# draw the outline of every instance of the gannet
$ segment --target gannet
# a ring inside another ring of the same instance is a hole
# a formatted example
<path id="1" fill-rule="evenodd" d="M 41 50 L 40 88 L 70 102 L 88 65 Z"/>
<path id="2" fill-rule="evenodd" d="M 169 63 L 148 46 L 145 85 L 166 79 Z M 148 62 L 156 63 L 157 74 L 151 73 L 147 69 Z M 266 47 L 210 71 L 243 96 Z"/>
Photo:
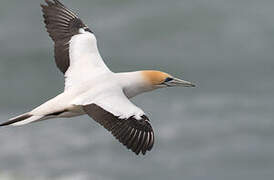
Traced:
<path id="1" fill-rule="evenodd" d="M 154 70 L 146 70 L 131 72 L 126 72 L 114 73 L 107 67 L 101 57 L 97 47 L 97 41 L 93 32 L 83 22 L 77 15 L 57 0 L 45 0 L 46 4 L 41 4 L 46 29 L 54 43 L 55 61 L 57 66 L 64 75 L 65 81 L 64 92 L 28 112 L 8 120 L 0 125 L 5 126 L 9 125 L 18 126 L 48 119 L 59 118 L 68 118 L 86 114 L 100 124 L 106 129 L 111 132 L 113 136 L 129 149 L 138 155 L 141 151 L 143 155 L 152 149 L 155 139 L 153 130 L 150 122 L 144 111 L 132 103 L 129 99 L 139 94 L 161 88 L 178 86 L 185 87 L 194 87 L 194 84 L 177 78 L 167 73 Z"/>

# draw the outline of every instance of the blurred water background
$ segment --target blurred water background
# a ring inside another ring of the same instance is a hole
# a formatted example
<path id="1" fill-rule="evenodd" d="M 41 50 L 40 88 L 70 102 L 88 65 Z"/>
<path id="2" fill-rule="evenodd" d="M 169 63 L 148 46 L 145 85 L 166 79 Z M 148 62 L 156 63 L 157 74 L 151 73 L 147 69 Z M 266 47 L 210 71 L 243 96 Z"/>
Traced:
<path id="1" fill-rule="evenodd" d="M 147 113 L 151 120 L 156 134 L 156 143 L 154 149 L 145 156 L 136 156 L 121 145 L 104 129 L 87 116 L 69 119 L 61 119 L 33 124 L 22 127 L 6 127 L 0 129 L 0 180 L 30 179 L 41 180 L 49 179 L 56 180 L 87 180 L 91 179 L 102 180 L 144 179 L 155 180 L 177 179 L 194 180 L 259 180 L 272 180 L 274 176 L 274 77 L 274 0 L 168 0 L 80 0 L 76 1 L 62 0 L 67 6 L 78 12 L 83 20 L 96 33 L 100 51 L 107 65 L 115 72 L 143 69 L 159 69 L 195 83 L 198 88 L 185 88 L 163 89 L 136 97 L 133 101 Z M 29 110 L 61 92 L 63 88 L 63 77 L 54 64 L 52 43 L 45 30 L 39 5 L 43 0 L 0 0 L 0 122 L 5 121 L 9 118 Z"/>

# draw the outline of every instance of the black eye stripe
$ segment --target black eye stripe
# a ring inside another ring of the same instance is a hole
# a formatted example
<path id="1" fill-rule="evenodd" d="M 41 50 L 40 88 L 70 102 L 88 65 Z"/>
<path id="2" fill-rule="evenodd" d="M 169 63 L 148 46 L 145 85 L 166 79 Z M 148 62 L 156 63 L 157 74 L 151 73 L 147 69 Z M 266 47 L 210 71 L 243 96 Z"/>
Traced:
<path id="1" fill-rule="evenodd" d="M 173 80 L 173 78 L 167 77 L 164 82 L 168 82 Z"/>

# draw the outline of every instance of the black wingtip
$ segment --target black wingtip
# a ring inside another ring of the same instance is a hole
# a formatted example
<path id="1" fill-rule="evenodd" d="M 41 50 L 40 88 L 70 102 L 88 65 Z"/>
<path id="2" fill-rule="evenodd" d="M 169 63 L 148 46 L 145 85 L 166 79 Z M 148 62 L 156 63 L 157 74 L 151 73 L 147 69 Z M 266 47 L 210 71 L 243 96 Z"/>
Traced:
<path id="1" fill-rule="evenodd" d="M 84 106 L 84 110 L 87 114 L 104 127 L 121 143 L 137 155 L 145 155 L 148 150 L 149 152 L 152 148 L 154 143 L 154 135 L 152 127 L 148 118 L 144 114 L 139 120 L 134 116 L 125 119 L 121 119 L 118 117 L 105 110 L 99 106 L 95 104 L 89 104 L 91 105 Z"/>
<path id="2" fill-rule="evenodd" d="M 58 0 L 53 0 L 55 3 L 60 5 L 63 6 L 63 4 Z"/>
<path id="3" fill-rule="evenodd" d="M 57 0 L 52 0 L 54 1 L 50 0 L 45 0 L 46 6 L 45 4 L 41 4 L 42 7 L 42 5 L 46 7 L 60 5 L 60 6 L 64 6 L 61 2 Z"/>

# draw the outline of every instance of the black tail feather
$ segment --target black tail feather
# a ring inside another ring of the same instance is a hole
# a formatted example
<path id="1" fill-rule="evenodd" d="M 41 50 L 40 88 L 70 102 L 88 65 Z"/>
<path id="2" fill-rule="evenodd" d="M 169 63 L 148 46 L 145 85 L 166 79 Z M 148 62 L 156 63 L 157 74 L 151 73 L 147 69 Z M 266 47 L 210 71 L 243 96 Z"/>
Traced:
<path id="1" fill-rule="evenodd" d="M 1 126 L 5 126 L 10 125 L 17 122 L 24 120 L 32 116 L 33 115 L 27 114 L 23 114 L 10 120 L 1 124 L 0 125 Z"/>

